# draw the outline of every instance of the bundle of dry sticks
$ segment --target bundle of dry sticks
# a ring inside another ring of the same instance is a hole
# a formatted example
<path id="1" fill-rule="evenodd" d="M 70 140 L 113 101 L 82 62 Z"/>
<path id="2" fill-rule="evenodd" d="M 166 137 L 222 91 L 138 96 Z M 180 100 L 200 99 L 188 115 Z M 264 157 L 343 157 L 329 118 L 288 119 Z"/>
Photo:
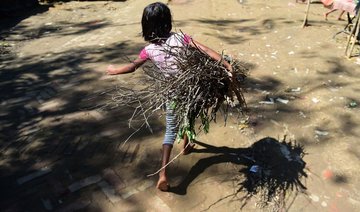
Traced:
<path id="1" fill-rule="evenodd" d="M 129 122 L 130 126 L 134 120 L 140 120 L 151 130 L 148 118 L 166 105 L 174 110 L 178 117 L 177 122 L 179 129 L 179 138 L 186 134 L 190 140 L 195 138 L 196 132 L 203 131 L 208 132 L 210 121 L 216 121 L 216 115 L 221 107 L 224 114 L 227 118 L 228 109 L 235 106 L 241 114 L 246 106 L 242 85 L 248 70 L 245 63 L 233 61 L 229 61 L 233 68 L 233 77 L 229 77 L 229 74 L 222 61 L 215 61 L 198 48 L 189 46 L 181 49 L 181 50 L 170 48 L 167 53 L 173 55 L 176 59 L 168 66 L 173 69 L 175 65 L 179 71 L 175 74 L 166 74 L 153 66 L 145 66 L 143 69 L 146 75 L 146 86 L 140 89 L 136 90 L 118 86 L 116 95 L 113 96 L 113 100 L 119 105 L 135 106 L 134 113 Z M 195 122 L 200 117 L 199 127 L 195 129 Z"/>

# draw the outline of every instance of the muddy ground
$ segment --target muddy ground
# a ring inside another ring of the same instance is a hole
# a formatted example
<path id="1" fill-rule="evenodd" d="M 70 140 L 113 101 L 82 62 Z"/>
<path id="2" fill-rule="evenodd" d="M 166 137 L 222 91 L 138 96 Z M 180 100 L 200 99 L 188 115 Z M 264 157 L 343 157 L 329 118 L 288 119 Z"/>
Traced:
<path id="1" fill-rule="evenodd" d="M 1 205 L 2 211 L 181 211 L 240 211 L 280 210 L 272 201 L 266 208 L 259 208 L 260 195 L 254 195 L 249 199 L 241 199 L 247 192 L 237 192 L 244 177 L 239 170 L 247 165 L 218 157 L 224 154 L 224 145 L 226 150 L 245 149 L 264 138 L 272 137 L 280 141 L 286 136 L 287 141 L 295 141 L 305 148 L 306 176 L 299 179 L 307 187 L 301 192 L 288 188 L 283 210 L 294 211 L 358 211 L 360 207 L 360 148 L 359 105 L 360 78 L 356 72 L 360 70 L 359 47 L 355 48 L 355 56 L 350 59 L 344 57 L 347 36 L 344 32 L 332 37 L 346 26 L 346 21 L 338 21 L 333 13 L 326 22 L 322 17 L 326 9 L 320 4 L 311 4 L 308 28 L 301 28 L 306 5 L 289 1 L 250 0 L 244 1 L 228 0 L 224 1 L 206 0 L 173 0 L 170 4 L 174 20 L 174 30 L 181 30 L 207 46 L 250 64 L 250 74 L 246 82 L 246 98 L 249 109 L 248 113 L 238 119 L 232 115 L 225 126 L 221 120 L 211 126 L 209 135 L 200 134 L 196 140 L 212 146 L 205 147 L 198 143 L 196 152 L 187 156 L 180 156 L 170 166 L 169 173 L 171 187 L 183 186 L 179 189 L 164 193 L 155 188 L 157 177 L 146 177 L 158 170 L 160 163 L 160 151 L 164 128 L 163 117 L 151 119 L 153 133 L 142 129 L 123 146 L 123 141 L 135 131 L 128 128 L 127 121 L 133 112 L 130 108 L 118 107 L 111 110 L 98 110 L 98 106 L 111 100 L 111 90 L 117 85 L 136 86 L 144 76 L 142 71 L 120 76 L 106 76 L 105 71 L 109 64 L 124 64 L 128 58 L 135 58 L 145 44 L 141 36 L 140 19 L 143 7 L 149 2 L 140 0 L 129 0 L 125 2 L 71 2 L 43 7 L 39 10 L 31 11 L 25 17 L 2 21 L 1 41 L 0 88 L 0 140 Z M 181 151 L 181 144 L 174 145 L 173 158 Z"/>

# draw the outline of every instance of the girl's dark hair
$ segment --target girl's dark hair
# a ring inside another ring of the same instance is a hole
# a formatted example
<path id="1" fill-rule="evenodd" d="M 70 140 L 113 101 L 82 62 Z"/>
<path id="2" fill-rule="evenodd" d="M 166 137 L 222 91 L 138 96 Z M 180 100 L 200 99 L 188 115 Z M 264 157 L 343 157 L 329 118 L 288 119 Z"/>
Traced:
<path id="1" fill-rule="evenodd" d="M 160 41 L 169 37 L 171 29 L 172 29 L 172 18 L 170 10 L 165 4 L 160 2 L 156 2 L 151 4 L 144 8 L 142 19 L 142 34 L 144 38 L 145 41 L 150 41 L 148 42 L 155 43 L 160 42 Z"/>

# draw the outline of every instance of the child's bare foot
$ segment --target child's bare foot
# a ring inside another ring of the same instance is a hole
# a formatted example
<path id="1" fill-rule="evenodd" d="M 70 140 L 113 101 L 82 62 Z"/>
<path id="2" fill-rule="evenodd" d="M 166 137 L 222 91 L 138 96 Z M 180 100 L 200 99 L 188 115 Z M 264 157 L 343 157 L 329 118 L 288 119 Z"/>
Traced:
<path id="1" fill-rule="evenodd" d="M 168 191 L 169 189 L 169 185 L 165 176 L 160 176 L 157 184 L 157 188 L 162 191 Z"/>
<path id="2" fill-rule="evenodd" d="M 328 14 L 326 13 L 324 13 L 324 18 L 327 22 L 328 19 L 327 18 Z"/>

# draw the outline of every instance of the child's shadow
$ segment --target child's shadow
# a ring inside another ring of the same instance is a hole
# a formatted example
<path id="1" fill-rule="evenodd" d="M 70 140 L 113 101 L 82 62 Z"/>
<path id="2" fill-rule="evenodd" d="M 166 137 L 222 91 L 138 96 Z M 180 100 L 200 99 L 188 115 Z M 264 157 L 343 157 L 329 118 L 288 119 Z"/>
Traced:
<path id="1" fill-rule="evenodd" d="M 180 195 L 186 195 L 188 187 L 194 179 L 195 179 L 209 167 L 216 164 L 229 162 L 245 166 L 246 167 L 240 170 L 239 172 L 245 176 L 243 181 L 239 183 L 240 187 L 238 191 L 246 189 L 247 193 L 252 193 L 259 188 L 266 186 L 270 196 L 274 190 L 284 190 L 297 188 L 306 189 L 306 187 L 301 183 L 300 178 L 304 176 L 308 177 L 304 171 L 305 165 L 306 163 L 301 159 L 304 155 L 303 147 L 284 141 L 280 142 L 273 138 L 267 137 L 256 142 L 248 148 L 240 148 L 218 147 L 203 143 L 199 141 L 193 141 L 198 145 L 206 148 L 202 149 L 194 149 L 192 153 L 213 153 L 218 155 L 216 155 L 201 159 L 192 167 L 186 177 L 176 186 L 171 188 L 169 191 Z"/>

